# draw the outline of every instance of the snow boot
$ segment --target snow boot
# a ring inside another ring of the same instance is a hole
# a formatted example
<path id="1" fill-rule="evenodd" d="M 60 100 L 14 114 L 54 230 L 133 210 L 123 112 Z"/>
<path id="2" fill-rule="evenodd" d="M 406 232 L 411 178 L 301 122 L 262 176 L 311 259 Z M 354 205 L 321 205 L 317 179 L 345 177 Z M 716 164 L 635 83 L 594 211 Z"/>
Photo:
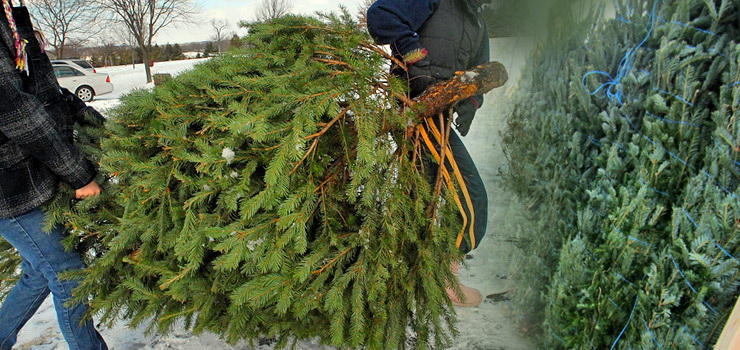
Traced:
<path id="1" fill-rule="evenodd" d="M 454 306 L 461 307 L 475 307 L 479 305 L 482 301 L 482 295 L 477 289 L 469 287 L 461 283 L 458 277 L 459 270 L 459 266 L 460 266 L 458 262 L 453 262 L 450 267 L 452 271 L 455 278 L 456 282 L 459 286 L 462 293 L 462 301 L 457 295 L 452 287 L 447 287 L 446 291 Z"/>

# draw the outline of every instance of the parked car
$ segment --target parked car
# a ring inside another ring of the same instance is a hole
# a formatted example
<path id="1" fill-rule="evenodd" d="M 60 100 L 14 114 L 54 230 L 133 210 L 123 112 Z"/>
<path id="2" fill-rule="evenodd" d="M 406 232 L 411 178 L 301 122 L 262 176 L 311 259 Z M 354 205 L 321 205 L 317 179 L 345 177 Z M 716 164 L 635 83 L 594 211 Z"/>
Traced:
<path id="1" fill-rule="evenodd" d="M 88 61 L 81 59 L 58 59 L 54 60 L 50 60 L 53 65 L 69 65 L 73 67 L 80 68 L 84 69 L 93 73 L 98 73 L 95 69 Z"/>
<path id="2" fill-rule="evenodd" d="M 106 94 L 112 92 L 114 88 L 110 81 L 108 74 L 98 73 L 94 73 L 68 65 L 53 64 L 57 79 L 61 87 L 63 87 L 73 92 L 82 100 L 86 102 L 92 101 L 95 96 Z"/>

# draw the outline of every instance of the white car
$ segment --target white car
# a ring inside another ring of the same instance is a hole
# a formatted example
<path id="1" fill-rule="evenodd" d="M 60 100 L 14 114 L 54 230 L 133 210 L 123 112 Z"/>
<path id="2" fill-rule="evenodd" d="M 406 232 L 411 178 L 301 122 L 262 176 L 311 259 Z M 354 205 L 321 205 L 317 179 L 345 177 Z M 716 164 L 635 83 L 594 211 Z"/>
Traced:
<path id="1" fill-rule="evenodd" d="M 110 81 L 110 77 L 106 74 L 100 73 L 94 73 L 68 65 L 62 65 L 56 64 L 53 65 L 59 85 L 69 90 L 79 97 L 82 101 L 87 102 L 91 101 L 94 97 L 112 92 L 114 88 Z"/>
<path id="2" fill-rule="evenodd" d="M 52 65 L 68 65 L 72 66 L 76 68 L 81 68 L 88 71 L 94 73 L 98 73 L 95 69 L 88 61 L 81 59 L 57 59 L 55 60 L 51 60 Z"/>

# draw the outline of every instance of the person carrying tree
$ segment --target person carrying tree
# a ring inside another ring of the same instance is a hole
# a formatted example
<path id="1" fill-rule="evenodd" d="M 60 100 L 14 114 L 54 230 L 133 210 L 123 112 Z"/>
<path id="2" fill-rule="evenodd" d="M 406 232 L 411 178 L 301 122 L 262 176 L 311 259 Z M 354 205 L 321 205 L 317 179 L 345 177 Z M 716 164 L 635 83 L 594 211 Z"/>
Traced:
<path id="1" fill-rule="evenodd" d="M 0 308 L 0 350 L 11 349 L 21 328 L 32 317 L 49 293 L 53 295 L 59 326 L 70 349 L 107 349 L 106 343 L 95 328 L 91 319 L 83 319 L 88 309 L 86 304 L 68 305 L 79 280 L 59 278 L 60 273 L 85 267 L 80 253 L 65 251 L 61 242 L 63 235 L 60 227 L 54 227 L 50 233 L 43 232 L 44 214 L 40 207 L 54 196 L 59 180 L 64 181 L 77 189 L 75 194 L 78 199 L 99 195 L 101 189 L 94 180 L 96 169 L 73 144 L 72 126 L 77 112 L 90 112 L 90 108 L 79 108 L 81 102 L 68 92 L 64 95 L 58 84 L 51 64 L 34 32 L 27 9 L 23 7 L 13 7 L 9 0 L 2 0 L 4 13 L 0 18 L 0 233 L 18 252 L 22 261 L 20 278 Z"/>
<path id="2" fill-rule="evenodd" d="M 418 96 L 434 83 L 454 78 L 456 71 L 464 71 L 489 61 L 489 44 L 487 31 L 479 11 L 483 0 L 377 0 L 367 10 L 367 25 L 370 33 L 379 44 L 390 44 L 394 56 L 404 63 L 405 68 L 395 64 L 392 73 L 409 81 L 410 97 Z M 458 135 L 454 131 L 449 134 L 448 146 L 453 159 L 446 159 L 443 165 L 451 174 L 455 173 L 461 177 L 459 194 L 464 227 L 456 241 L 458 247 L 466 253 L 476 248 L 486 231 L 487 217 L 487 195 L 483 182 L 471 157 Z M 457 117 L 453 122 L 461 136 L 467 135 L 477 110 L 483 102 L 483 96 L 475 96 L 459 102 L 454 108 Z M 482 300 L 479 290 L 459 284 L 464 298 L 459 298 L 451 287 L 446 291 L 455 306 L 478 306 Z M 437 118 L 431 118 L 434 122 L 422 123 L 422 133 L 434 135 L 444 127 Z M 456 277 L 460 262 L 453 262 L 451 268 Z M 435 153 L 439 152 L 439 141 L 435 145 Z M 431 173 L 436 174 L 435 163 Z"/>

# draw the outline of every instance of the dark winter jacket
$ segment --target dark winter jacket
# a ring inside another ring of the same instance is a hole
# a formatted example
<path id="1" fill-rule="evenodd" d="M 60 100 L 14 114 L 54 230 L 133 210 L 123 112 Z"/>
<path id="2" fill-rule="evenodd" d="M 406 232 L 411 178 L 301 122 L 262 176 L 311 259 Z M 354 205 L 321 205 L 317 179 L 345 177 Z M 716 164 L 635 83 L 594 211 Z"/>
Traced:
<path id="1" fill-rule="evenodd" d="M 4 14 L 0 11 L 0 219 L 17 216 L 38 207 L 53 196 L 59 179 L 67 182 L 75 189 L 81 188 L 94 180 L 95 168 L 72 143 L 72 130 L 73 118 L 68 107 L 64 102 L 49 59 L 42 51 L 33 31 L 27 9 L 15 7 L 13 12 L 20 36 L 28 41 L 27 52 L 29 73 L 21 72 L 15 68 L 15 55 L 13 35 Z"/>
<path id="2" fill-rule="evenodd" d="M 429 64 L 430 73 L 436 82 L 453 78 L 455 71 L 466 70 L 489 61 L 489 44 L 487 32 L 484 22 L 479 12 L 480 2 L 475 0 L 378 0 L 368 9 L 367 18 L 369 31 L 378 43 L 391 45 L 393 53 L 400 59 L 407 61 L 411 55 L 426 50 L 425 64 Z M 480 97 L 477 102 L 483 102 Z"/>

